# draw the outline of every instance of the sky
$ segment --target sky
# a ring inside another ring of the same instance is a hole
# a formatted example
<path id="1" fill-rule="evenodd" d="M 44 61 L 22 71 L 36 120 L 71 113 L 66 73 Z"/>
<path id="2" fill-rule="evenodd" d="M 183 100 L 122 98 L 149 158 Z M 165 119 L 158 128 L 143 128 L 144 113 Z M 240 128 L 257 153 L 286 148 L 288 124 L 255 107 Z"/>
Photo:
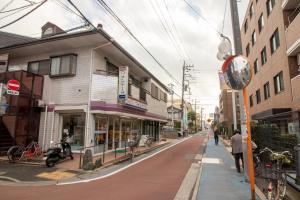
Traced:
<path id="1" fill-rule="evenodd" d="M 183 0 L 105 0 L 106 3 L 126 25 L 129 29 L 174 78 L 171 78 L 153 59 L 128 33 L 117 21 L 112 18 L 96 0 L 71 0 L 94 25 L 102 24 L 105 31 L 110 35 L 138 60 L 162 82 L 167 86 L 170 82 L 174 84 L 175 94 L 174 98 L 180 98 L 181 94 L 182 68 L 184 62 L 188 65 L 194 66 L 190 72 L 191 76 L 189 83 L 191 95 L 185 94 L 185 99 L 192 103 L 197 99 L 197 108 L 200 112 L 200 107 L 204 107 L 204 111 L 206 114 L 213 112 L 215 107 L 219 102 L 218 98 L 220 91 L 218 77 L 218 71 L 223 63 L 216 58 L 218 44 L 221 40 L 217 32 L 221 32 L 232 39 L 231 22 L 230 15 L 229 0 L 226 7 L 225 19 L 223 28 L 223 23 L 226 0 L 186 0 L 192 7 L 192 8 Z M 65 0 L 48 0 L 45 4 L 32 13 L 21 20 L 1 30 L 15 33 L 32 37 L 40 37 L 41 33 L 41 28 L 45 23 L 49 21 L 66 30 L 80 25 L 84 22 L 74 13 L 63 7 L 63 4 L 72 9 L 71 5 Z M 0 26 L 4 25 L 10 22 L 24 14 L 34 7 L 25 8 L 19 12 L 14 11 L 1 13 L 1 12 L 28 5 L 30 1 L 26 0 L 1 0 L 0 2 Z M 240 19 L 240 23 L 242 23 L 249 0 L 240 0 L 238 3 Z M 39 2 L 43 0 L 31 0 L 31 2 Z M 1 9 L 8 4 L 4 10 Z"/>

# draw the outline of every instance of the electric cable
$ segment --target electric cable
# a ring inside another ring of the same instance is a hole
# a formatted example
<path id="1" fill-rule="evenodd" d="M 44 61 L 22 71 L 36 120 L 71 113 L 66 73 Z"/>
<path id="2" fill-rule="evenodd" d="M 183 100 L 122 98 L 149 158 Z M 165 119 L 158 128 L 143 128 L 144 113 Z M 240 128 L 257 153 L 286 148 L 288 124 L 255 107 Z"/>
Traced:
<path id="1" fill-rule="evenodd" d="M 225 3 L 224 13 L 223 17 L 223 21 L 221 30 L 221 34 L 223 34 L 224 27 L 226 15 L 226 12 L 228 0 L 226 0 Z"/>
<path id="2" fill-rule="evenodd" d="M 168 75 L 171 78 L 176 82 L 176 84 L 180 85 L 180 82 L 164 67 L 150 51 L 142 44 L 139 40 L 130 30 L 124 23 L 114 12 L 103 0 L 97 0 L 103 8 L 104 8 L 118 21 L 120 25 L 124 27 L 126 30 L 141 46 L 152 58 Z M 68 0 L 69 2 L 72 0 Z"/>
<path id="3" fill-rule="evenodd" d="M 0 14 L 11 12 L 17 10 L 24 8 L 26 8 L 34 6 L 36 4 L 40 3 L 42 2 L 38 2 L 33 4 L 27 5 L 26 5 L 19 7 L 4 11 L 1 11 Z"/>
<path id="4" fill-rule="evenodd" d="M 15 23 L 28 15 L 37 9 L 41 6 L 46 2 L 48 1 L 46 0 L 45 0 L 42 2 L 34 8 L 20 17 L 7 24 L 0 27 L 0 29 L 4 28 L 10 25 Z"/>
<path id="5" fill-rule="evenodd" d="M 13 0 L 10 1 L 6 4 L 0 9 L 0 12 L 4 10 L 11 4 L 15 1 Z"/>
<path id="6" fill-rule="evenodd" d="M 25 7 L 21 8 L 17 10 L 14 12 L 8 14 L 0 18 L 0 20 L 2 20 L 8 17 L 18 13 L 28 8 L 29 7 Z"/>

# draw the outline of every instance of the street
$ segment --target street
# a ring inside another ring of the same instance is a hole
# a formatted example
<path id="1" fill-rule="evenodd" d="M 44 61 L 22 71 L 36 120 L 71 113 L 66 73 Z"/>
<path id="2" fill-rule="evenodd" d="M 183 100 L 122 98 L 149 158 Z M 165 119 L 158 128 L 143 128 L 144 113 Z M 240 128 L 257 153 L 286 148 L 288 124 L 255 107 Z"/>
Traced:
<path id="1" fill-rule="evenodd" d="M 194 155 L 203 151 L 204 147 L 203 143 L 205 136 L 200 136 L 198 135 L 190 138 L 187 140 L 148 159 L 121 172 L 100 180 L 93 181 L 88 183 L 83 183 L 61 186 L 48 186 L 26 187 L 0 187 L 1 199 L 9 200 L 14 199 L 33 200 L 42 198 L 46 200 L 49 199 L 66 200 L 70 199 L 74 200 L 79 199 L 87 199 L 91 200 L 96 199 L 120 199 L 124 200 L 128 199 L 140 199 L 147 200 L 160 199 L 165 200 L 174 198 L 179 188 L 181 183 L 192 163 Z"/>

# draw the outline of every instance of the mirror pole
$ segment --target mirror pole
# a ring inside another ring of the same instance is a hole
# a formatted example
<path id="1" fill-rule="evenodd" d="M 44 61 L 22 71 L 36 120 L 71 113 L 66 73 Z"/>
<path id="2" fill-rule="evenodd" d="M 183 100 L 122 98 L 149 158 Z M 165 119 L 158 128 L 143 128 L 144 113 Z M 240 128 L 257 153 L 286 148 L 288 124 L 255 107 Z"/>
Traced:
<path id="1" fill-rule="evenodd" d="M 255 187 L 254 169 L 253 160 L 252 146 L 251 139 L 251 134 L 250 117 L 248 103 L 248 96 L 246 87 L 244 88 L 243 89 L 243 95 L 245 111 L 246 120 L 247 134 L 248 135 L 247 140 L 247 152 L 248 166 L 250 183 L 251 193 L 252 200 L 256 200 Z"/>

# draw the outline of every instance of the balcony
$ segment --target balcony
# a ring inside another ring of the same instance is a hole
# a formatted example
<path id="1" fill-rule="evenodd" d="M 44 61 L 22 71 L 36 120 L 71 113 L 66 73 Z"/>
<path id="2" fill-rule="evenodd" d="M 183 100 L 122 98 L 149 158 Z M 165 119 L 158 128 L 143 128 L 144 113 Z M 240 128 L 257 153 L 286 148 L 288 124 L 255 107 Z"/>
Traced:
<path id="1" fill-rule="evenodd" d="M 298 103 L 299 105 L 300 101 L 300 75 L 297 76 L 291 79 L 292 90 L 293 94 L 293 101 L 294 103 Z"/>
<path id="2" fill-rule="evenodd" d="M 300 6 L 298 9 L 298 12 L 296 16 L 292 16 L 294 17 L 290 24 L 289 25 L 286 30 L 286 34 L 287 50 L 287 54 L 290 56 L 296 56 L 299 52 L 300 54 L 300 25 L 299 27 L 300 21 L 300 16 L 299 11 L 300 13 Z M 294 14 L 288 16 L 290 16 L 290 17 Z"/>
<path id="3" fill-rule="evenodd" d="M 296 8 L 299 3 L 299 0 L 284 0 L 282 4 L 282 9 L 285 10 L 290 10 Z"/>

